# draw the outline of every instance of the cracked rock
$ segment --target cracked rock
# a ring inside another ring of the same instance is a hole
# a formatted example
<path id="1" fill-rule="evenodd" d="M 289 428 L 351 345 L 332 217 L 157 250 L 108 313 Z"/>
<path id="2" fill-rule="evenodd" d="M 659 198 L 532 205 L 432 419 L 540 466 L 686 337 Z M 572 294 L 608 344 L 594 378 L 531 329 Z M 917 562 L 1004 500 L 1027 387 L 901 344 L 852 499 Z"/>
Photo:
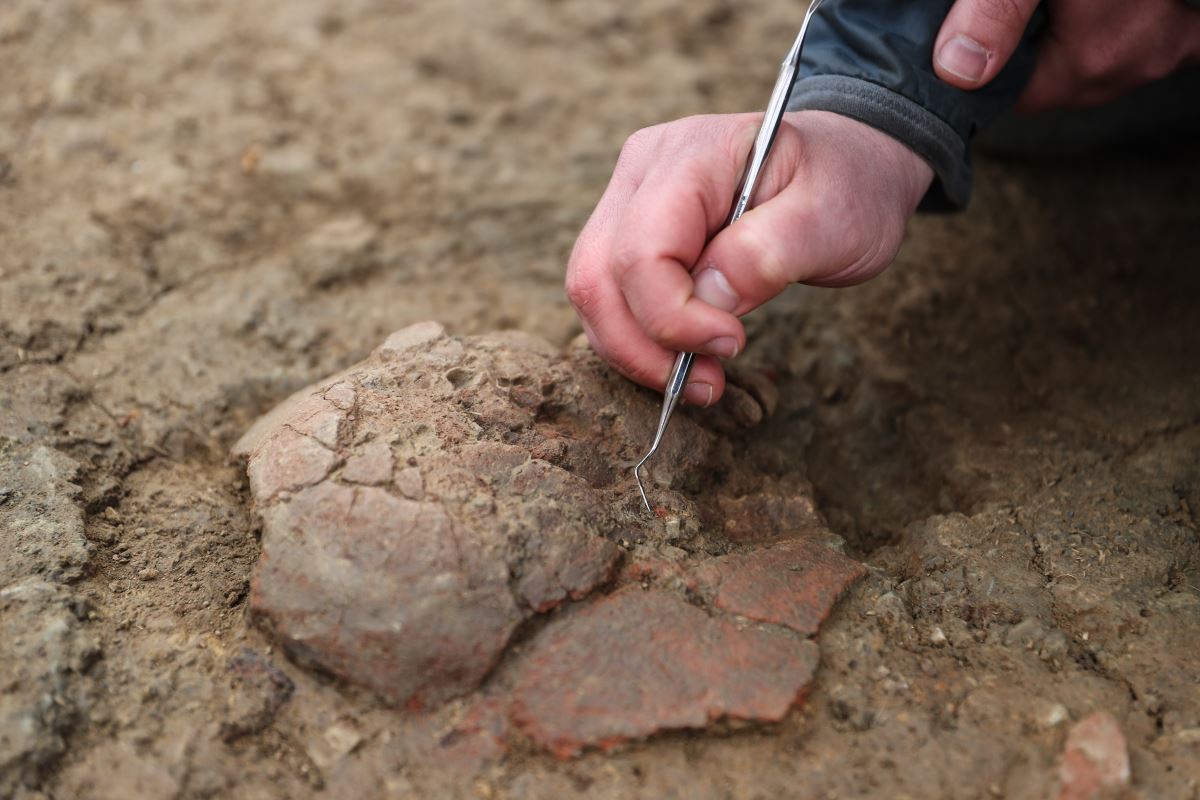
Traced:
<path id="1" fill-rule="evenodd" d="M 704 727 L 716 719 L 778 721 L 803 697 L 818 662 L 817 645 L 781 629 L 738 625 L 726 617 L 709 617 L 703 610 L 667 593 L 632 586 L 626 588 L 562 620 L 538 637 L 524 665 L 515 691 L 514 718 L 519 727 L 538 744 L 562 757 L 573 755 L 589 745 L 603 748 L 665 730 Z"/>
<path id="2" fill-rule="evenodd" d="M 1130 766 L 1126 740 L 1116 719 L 1105 710 L 1094 713 L 1075 724 L 1068 735 L 1060 770 L 1060 800 L 1098 800 L 1119 795 L 1130 784 Z"/>
<path id="3" fill-rule="evenodd" d="M 252 586 L 251 608 L 295 658 L 377 691 L 392 702 L 420 708 L 475 689 L 493 667 L 518 624 L 532 615 L 587 595 L 612 577 L 620 554 L 609 534 L 621 527 L 618 497 L 634 511 L 633 497 L 607 466 L 629 458 L 654 424 L 653 410 L 632 386 L 610 374 L 594 357 L 579 350 L 566 356 L 536 338 L 510 333 L 459 340 L 434 323 L 422 323 L 392 334 L 366 361 L 294 395 L 258 422 L 233 449 L 246 459 L 255 506 L 263 521 L 262 553 Z M 708 450 L 708 435 L 688 420 L 680 420 L 671 447 L 679 449 L 678 470 L 696 469 Z M 532 455 L 557 452 L 551 441 L 569 440 L 556 464 Z"/>
<path id="4" fill-rule="evenodd" d="M 679 414 L 648 475 L 655 516 L 645 515 L 629 471 L 652 436 L 660 411 L 659 398 L 612 373 L 592 352 L 575 346 L 564 352 L 518 332 L 457 339 L 432 322 L 395 332 L 365 361 L 294 395 L 254 425 L 233 450 L 246 460 L 254 505 L 263 522 L 262 551 L 251 587 L 250 609 L 295 659 L 372 690 L 396 705 L 424 709 L 470 693 L 493 671 L 521 623 L 565 604 L 580 603 L 530 638 L 488 689 L 495 701 L 487 718 L 509 720 L 541 747 L 561 755 L 724 719 L 767 722 L 781 719 L 807 692 L 818 658 L 812 636 L 842 592 L 865 568 L 840 554 L 812 505 L 810 488 L 798 471 L 772 478 L 769 490 L 749 494 L 749 482 L 733 496 L 692 491 L 735 469 L 735 446 L 715 430 L 736 430 L 727 410 L 709 410 L 703 428 L 689 410 Z M 448 742 L 468 756 L 498 752 L 508 724 L 466 729 Z M 243 714 L 248 729 L 269 721 L 265 714 Z M 630 569 L 619 571 L 623 547 L 631 551 Z"/>
<path id="5" fill-rule="evenodd" d="M 758 621 L 782 625 L 804 635 L 815 634 L 843 591 L 856 580 L 866 574 L 865 566 L 810 539 L 795 539 L 744 554 L 733 554 L 712 559 L 697 568 L 697 578 L 702 588 L 713 594 L 713 604 L 719 609 Z"/>

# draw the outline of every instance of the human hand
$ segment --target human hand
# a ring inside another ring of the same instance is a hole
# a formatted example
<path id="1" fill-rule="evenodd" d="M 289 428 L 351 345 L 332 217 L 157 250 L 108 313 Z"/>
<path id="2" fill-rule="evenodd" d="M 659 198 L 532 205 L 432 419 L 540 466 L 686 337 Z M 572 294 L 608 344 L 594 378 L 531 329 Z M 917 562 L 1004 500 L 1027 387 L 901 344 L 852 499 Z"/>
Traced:
<path id="1" fill-rule="evenodd" d="M 1018 103 L 1017 110 L 1033 112 L 1062 107 L 1083 107 L 1107 102 L 1139 86 L 1163 78 L 1187 63 L 1200 61 L 1200 12 L 1180 0 L 1053 0 L 1046 5 L 1050 25 L 1039 47 L 1035 70 Z M 934 46 L 934 67 L 941 80 L 962 89 L 976 89 L 989 83 L 1010 59 L 1036 7 L 1038 0 L 956 0 L 941 28 Z"/>
<path id="2" fill-rule="evenodd" d="M 827 112 L 803 111 L 786 114 L 756 191 L 756 205 L 731 226 L 723 229 L 761 114 L 692 117 L 638 131 L 626 142 L 605 192 L 577 240 L 567 268 L 566 289 L 592 347 L 616 369 L 639 384 L 661 390 L 678 351 L 699 353 L 683 396 L 692 405 L 707 406 L 721 398 L 725 380 L 719 358 L 732 358 L 745 347 L 745 332 L 739 317 L 777 295 L 792 282 L 839 287 L 864 281 L 888 266 L 901 242 L 906 222 L 933 179 L 928 163 L 892 137 L 855 120 Z"/>

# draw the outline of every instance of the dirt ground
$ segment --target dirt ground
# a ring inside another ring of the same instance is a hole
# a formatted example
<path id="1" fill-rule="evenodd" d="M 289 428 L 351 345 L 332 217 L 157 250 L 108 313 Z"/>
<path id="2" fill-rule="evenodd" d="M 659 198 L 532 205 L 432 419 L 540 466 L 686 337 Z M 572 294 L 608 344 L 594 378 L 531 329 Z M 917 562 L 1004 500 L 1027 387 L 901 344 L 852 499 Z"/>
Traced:
<path id="1" fill-rule="evenodd" d="M 516 327 L 564 346 L 579 332 L 560 289 L 565 260 L 628 132 L 657 120 L 760 106 L 801 10 L 786 0 L 600 3 L 365 0 L 8 0 L 0 9 L 0 734 L 0 796 L 24 798 L 359 797 L 1030 798 L 1051 796 L 1067 726 L 1097 709 L 1112 712 L 1128 738 L 1135 798 L 1200 798 L 1200 239 L 1200 164 L 1192 154 L 1071 164 L 982 163 L 970 212 L 915 220 L 897 263 L 882 278 L 855 290 L 796 290 L 751 319 L 747 361 L 777 375 L 786 403 L 755 435 L 787 445 L 813 483 L 819 511 L 871 571 L 842 601 L 819 637 L 823 661 L 807 703 L 781 723 L 673 735 L 564 762 L 522 746 L 466 765 L 408 744 L 446 717 L 410 715 L 287 661 L 248 617 L 244 601 L 259 542 L 244 475 L 228 449 L 258 416 L 291 392 L 360 359 L 390 331 L 429 318 L 462 335 Z M 250 709 L 233 672 L 244 651 L 260 655 L 280 701 Z M 230 719 L 252 722 L 230 737 Z"/>

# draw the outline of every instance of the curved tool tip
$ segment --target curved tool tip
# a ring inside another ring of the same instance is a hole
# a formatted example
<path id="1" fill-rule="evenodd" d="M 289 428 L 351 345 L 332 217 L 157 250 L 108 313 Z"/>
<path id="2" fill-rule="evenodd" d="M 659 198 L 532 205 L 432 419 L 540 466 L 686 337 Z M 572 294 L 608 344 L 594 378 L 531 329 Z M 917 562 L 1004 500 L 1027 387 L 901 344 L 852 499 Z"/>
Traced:
<path id="1" fill-rule="evenodd" d="M 633 469 L 633 470 L 639 491 L 647 512 L 653 514 L 653 511 L 649 503 L 639 472 L 639 470 L 645 460 L 644 458 L 643 461 L 638 463 Z"/>

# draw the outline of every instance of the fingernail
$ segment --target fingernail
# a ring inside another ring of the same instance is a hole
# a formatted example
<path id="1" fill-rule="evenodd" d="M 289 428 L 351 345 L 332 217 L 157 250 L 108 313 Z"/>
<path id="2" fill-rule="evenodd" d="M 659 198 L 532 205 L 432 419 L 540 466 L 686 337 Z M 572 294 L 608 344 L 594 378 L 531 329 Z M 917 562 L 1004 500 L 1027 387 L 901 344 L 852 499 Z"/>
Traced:
<path id="1" fill-rule="evenodd" d="M 731 359 L 735 357 L 739 351 L 738 340 L 734 337 L 724 336 L 715 338 L 706 343 L 702 348 L 704 352 L 717 357 L 727 359 Z"/>
<path id="2" fill-rule="evenodd" d="M 987 66 L 990 55 L 984 47 L 969 37 L 959 34 L 947 41 L 937 53 L 937 61 L 943 69 L 965 80 L 977 82 L 982 78 Z"/>
<path id="3" fill-rule="evenodd" d="M 700 407 L 707 407 L 711 404 L 714 390 L 712 384 L 701 382 L 692 382 L 687 384 L 684 390 L 683 397 L 688 404 Z"/>
<path id="4" fill-rule="evenodd" d="M 732 312 L 738 305 L 740 299 L 724 275 L 718 270 L 714 268 L 706 268 L 695 277 L 695 296 L 704 302 L 725 311 Z"/>

